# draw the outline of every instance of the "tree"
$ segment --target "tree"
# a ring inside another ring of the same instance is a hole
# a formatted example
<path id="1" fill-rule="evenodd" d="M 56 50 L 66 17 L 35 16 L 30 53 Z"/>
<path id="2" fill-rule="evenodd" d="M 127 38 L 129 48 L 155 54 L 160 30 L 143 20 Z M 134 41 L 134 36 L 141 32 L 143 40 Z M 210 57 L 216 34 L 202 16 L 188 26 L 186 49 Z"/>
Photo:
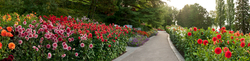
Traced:
<path id="1" fill-rule="evenodd" d="M 211 17 L 207 16 L 209 15 L 205 8 L 204 8 L 198 4 L 196 3 L 192 5 L 185 5 L 179 13 L 176 18 L 178 22 L 176 23 L 179 25 L 186 27 L 194 27 L 194 26 L 199 28 L 203 28 L 205 29 L 210 26 L 211 26 L 212 22 L 211 19 L 212 21 Z"/>
<path id="2" fill-rule="evenodd" d="M 216 11 L 211 10 L 210 12 L 209 10 L 209 18 L 210 16 L 212 21 L 213 19 L 212 24 L 212 25 L 216 25 L 218 23 L 214 22 L 216 17 L 217 16 Z"/>
<path id="3" fill-rule="evenodd" d="M 169 6 L 166 5 L 165 10 L 168 11 L 164 14 L 164 18 L 163 21 L 164 19 L 164 24 L 161 26 L 165 27 L 166 25 L 170 25 L 175 24 L 176 20 L 176 15 L 177 17 L 178 12 L 177 8 Z"/>
<path id="4" fill-rule="evenodd" d="M 227 18 L 226 18 L 229 25 L 229 29 L 233 30 L 232 29 L 232 25 L 234 20 L 235 9 L 234 11 L 234 2 L 233 1 L 235 0 L 227 0 L 227 11 L 226 9 L 227 13 Z"/>
<path id="5" fill-rule="evenodd" d="M 105 22 L 111 23 L 115 23 L 120 25 L 124 25 L 129 24 L 133 25 L 133 27 L 140 27 L 142 23 L 144 23 L 151 26 L 156 28 L 161 26 L 165 23 L 164 18 L 168 16 L 165 16 L 166 12 L 167 12 L 168 6 L 165 6 L 165 3 L 160 0 L 138 0 L 140 1 L 134 0 L 121 0 L 124 2 L 121 2 L 119 6 L 119 10 L 115 12 L 116 13 L 112 16 L 107 17 L 105 20 Z"/>
<path id="6" fill-rule="evenodd" d="M 215 25 L 219 25 L 220 29 L 225 23 L 225 7 L 224 0 L 216 0 L 216 11 L 217 15 L 215 21 L 215 23 L 218 23 Z"/>
<path id="7" fill-rule="evenodd" d="M 249 33 L 249 20 L 248 22 L 249 13 L 248 15 L 249 9 L 249 4 L 248 6 L 249 2 L 248 4 L 249 0 L 239 0 L 237 1 L 236 16 L 236 20 L 234 21 L 236 25 L 236 29 L 239 30 L 241 30 L 245 35 L 248 31 Z"/>

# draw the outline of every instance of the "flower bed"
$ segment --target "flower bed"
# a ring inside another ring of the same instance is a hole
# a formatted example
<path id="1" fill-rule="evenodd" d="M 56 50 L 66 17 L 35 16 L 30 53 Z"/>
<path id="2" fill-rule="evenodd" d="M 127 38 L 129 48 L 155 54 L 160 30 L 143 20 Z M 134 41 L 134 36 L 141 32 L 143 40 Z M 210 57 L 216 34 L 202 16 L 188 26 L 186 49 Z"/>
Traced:
<path id="1" fill-rule="evenodd" d="M 137 34 L 132 36 L 134 36 L 135 37 L 131 37 L 128 42 L 127 41 L 128 46 L 137 47 L 142 45 L 150 39 L 148 38 L 158 34 L 157 29 L 153 29 L 153 30 L 146 32 L 147 31 L 135 30 L 133 31 L 137 32 Z M 134 34 L 134 33 L 133 32 L 133 34 Z"/>
<path id="2" fill-rule="evenodd" d="M 150 37 L 154 36 L 158 34 L 158 30 L 157 29 L 153 29 L 147 32 L 148 35 L 149 33 L 149 37 Z"/>
<path id="3" fill-rule="evenodd" d="M 225 26 L 220 29 L 220 32 L 215 31 L 215 29 L 213 28 L 209 28 L 206 30 L 202 29 L 198 29 L 195 27 L 189 29 L 176 26 L 167 26 L 167 28 L 166 33 L 167 31 L 170 35 L 171 40 L 175 45 L 178 50 L 182 53 L 183 51 L 185 60 L 190 61 L 211 61 L 216 60 L 220 61 L 225 60 L 249 60 L 250 55 L 249 48 L 250 45 L 249 36 L 250 38 L 249 34 L 244 35 L 238 31 L 237 32 L 225 30 Z M 181 35 L 182 34 L 184 35 Z"/>
<path id="4" fill-rule="evenodd" d="M 113 59 L 117 57 L 124 52 L 125 52 L 128 40 L 133 34 L 133 29 L 127 28 L 129 27 L 122 27 L 114 26 L 114 24 L 111 24 L 107 25 L 100 23 L 92 21 L 85 17 L 81 19 L 75 19 L 69 16 L 67 17 L 62 17 L 64 16 L 59 17 L 59 18 L 52 15 L 48 16 L 40 16 L 38 17 L 33 14 L 29 14 L 25 16 L 20 16 L 20 18 L 18 14 L 12 14 L 17 16 L 11 16 L 11 14 L 6 21 L 6 17 L 0 16 L 1 23 L 1 27 L 2 25 L 0 40 L 1 38 L 0 49 L 0 59 L 16 60 L 15 61 L 36 60 L 40 61 L 41 60 L 92 60 L 96 61 L 97 60 L 103 60 L 108 61 Z M 9 19 L 10 18 L 14 19 L 13 20 Z M 10 57 L 8 56 L 14 56 L 12 57 L 8 58 Z"/>
<path id="5" fill-rule="evenodd" d="M 133 37 L 127 42 L 128 46 L 131 46 L 135 47 L 143 45 L 143 44 L 149 40 L 150 39 L 146 36 L 140 35 L 136 35 L 138 36 Z"/>

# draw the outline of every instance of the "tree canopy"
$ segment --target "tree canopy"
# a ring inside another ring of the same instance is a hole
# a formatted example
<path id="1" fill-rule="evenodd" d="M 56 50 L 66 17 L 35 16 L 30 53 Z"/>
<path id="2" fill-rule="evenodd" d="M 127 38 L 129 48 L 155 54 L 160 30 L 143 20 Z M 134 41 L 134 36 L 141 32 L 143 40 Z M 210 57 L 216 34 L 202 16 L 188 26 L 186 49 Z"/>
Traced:
<path id="1" fill-rule="evenodd" d="M 222 27 L 225 23 L 225 5 L 224 0 L 216 0 L 216 13 L 217 15 L 215 21 L 215 22 L 217 26 L 218 24 L 221 29 Z"/>
<path id="2" fill-rule="evenodd" d="M 236 20 L 234 21 L 236 25 L 236 29 L 239 30 L 241 30 L 245 35 L 248 31 L 249 33 L 249 19 L 248 21 L 249 16 L 248 11 L 249 13 L 249 7 L 248 2 L 250 1 L 246 0 L 239 0 L 237 1 L 236 16 Z"/>
<path id="3" fill-rule="evenodd" d="M 210 14 L 206 11 L 207 10 L 198 4 L 196 2 L 195 4 L 189 5 L 185 5 L 184 8 L 182 8 L 177 16 L 177 18 L 176 18 L 178 22 L 177 21 L 178 25 L 179 25 L 187 27 L 195 27 L 202 28 L 206 29 L 207 27 L 211 26 L 212 22 L 212 21 L 211 17 L 207 16 Z"/>
<path id="4" fill-rule="evenodd" d="M 107 24 L 111 23 L 115 23 L 120 25 L 124 25 L 129 24 L 134 26 L 135 27 L 148 26 L 157 28 L 162 26 L 173 24 L 173 18 L 177 15 L 178 11 L 172 7 L 167 5 L 167 3 L 160 0 L 0 0 L 0 13 L 3 14 L 11 13 L 15 12 L 22 15 L 23 14 L 34 13 L 35 11 L 37 15 L 48 15 L 63 16 L 67 16 L 69 15 L 75 17 L 80 17 L 87 16 L 88 18 L 107 23 Z M 145 25 L 140 25 L 142 24 L 147 24 Z"/>

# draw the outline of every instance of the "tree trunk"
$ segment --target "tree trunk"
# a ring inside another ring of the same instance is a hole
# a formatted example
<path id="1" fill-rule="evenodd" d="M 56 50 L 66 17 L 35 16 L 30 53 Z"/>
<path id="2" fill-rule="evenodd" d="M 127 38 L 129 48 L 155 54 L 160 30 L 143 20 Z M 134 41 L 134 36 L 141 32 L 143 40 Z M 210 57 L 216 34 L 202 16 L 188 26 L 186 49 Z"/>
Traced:
<path id="1" fill-rule="evenodd" d="M 246 32 L 245 25 L 245 21 L 244 14 L 242 18 L 243 18 L 242 25 L 242 29 L 244 35 Z"/>
<path id="2" fill-rule="evenodd" d="M 95 7 L 94 10 L 94 12 L 92 14 L 92 19 L 93 19 L 95 12 L 96 11 L 96 6 L 93 6 Z M 96 0 L 94 4 L 94 5 L 97 5 L 95 4 L 99 1 L 97 0 Z"/>

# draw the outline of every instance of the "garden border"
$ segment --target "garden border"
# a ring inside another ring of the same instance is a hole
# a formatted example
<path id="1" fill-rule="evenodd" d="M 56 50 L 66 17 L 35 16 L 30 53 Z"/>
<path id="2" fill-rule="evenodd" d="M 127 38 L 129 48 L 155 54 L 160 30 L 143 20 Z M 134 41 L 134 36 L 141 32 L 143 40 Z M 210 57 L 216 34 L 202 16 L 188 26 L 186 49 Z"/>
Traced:
<path id="1" fill-rule="evenodd" d="M 126 49 L 126 53 L 125 53 L 113 60 L 111 61 L 121 61 L 122 60 L 131 54 L 140 47 L 142 46 L 142 45 L 138 47 L 133 47 L 127 46 Z M 149 40 L 156 36 L 158 35 L 153 35 L 155 36 L 151 36 L 149 39 Z M 146 44 L 148 42 L 147 40 Z"/>
<path id="2" fill-rule="evenodd" d="M 168 42 L 169 40 L 169 44 L 171 48 L 175 54 L 179 61 L 185 61 L 185 60 L 175 47 L 172 42 L 168 33 L 166 31 L 168 37 L 167 38 Z"/>

